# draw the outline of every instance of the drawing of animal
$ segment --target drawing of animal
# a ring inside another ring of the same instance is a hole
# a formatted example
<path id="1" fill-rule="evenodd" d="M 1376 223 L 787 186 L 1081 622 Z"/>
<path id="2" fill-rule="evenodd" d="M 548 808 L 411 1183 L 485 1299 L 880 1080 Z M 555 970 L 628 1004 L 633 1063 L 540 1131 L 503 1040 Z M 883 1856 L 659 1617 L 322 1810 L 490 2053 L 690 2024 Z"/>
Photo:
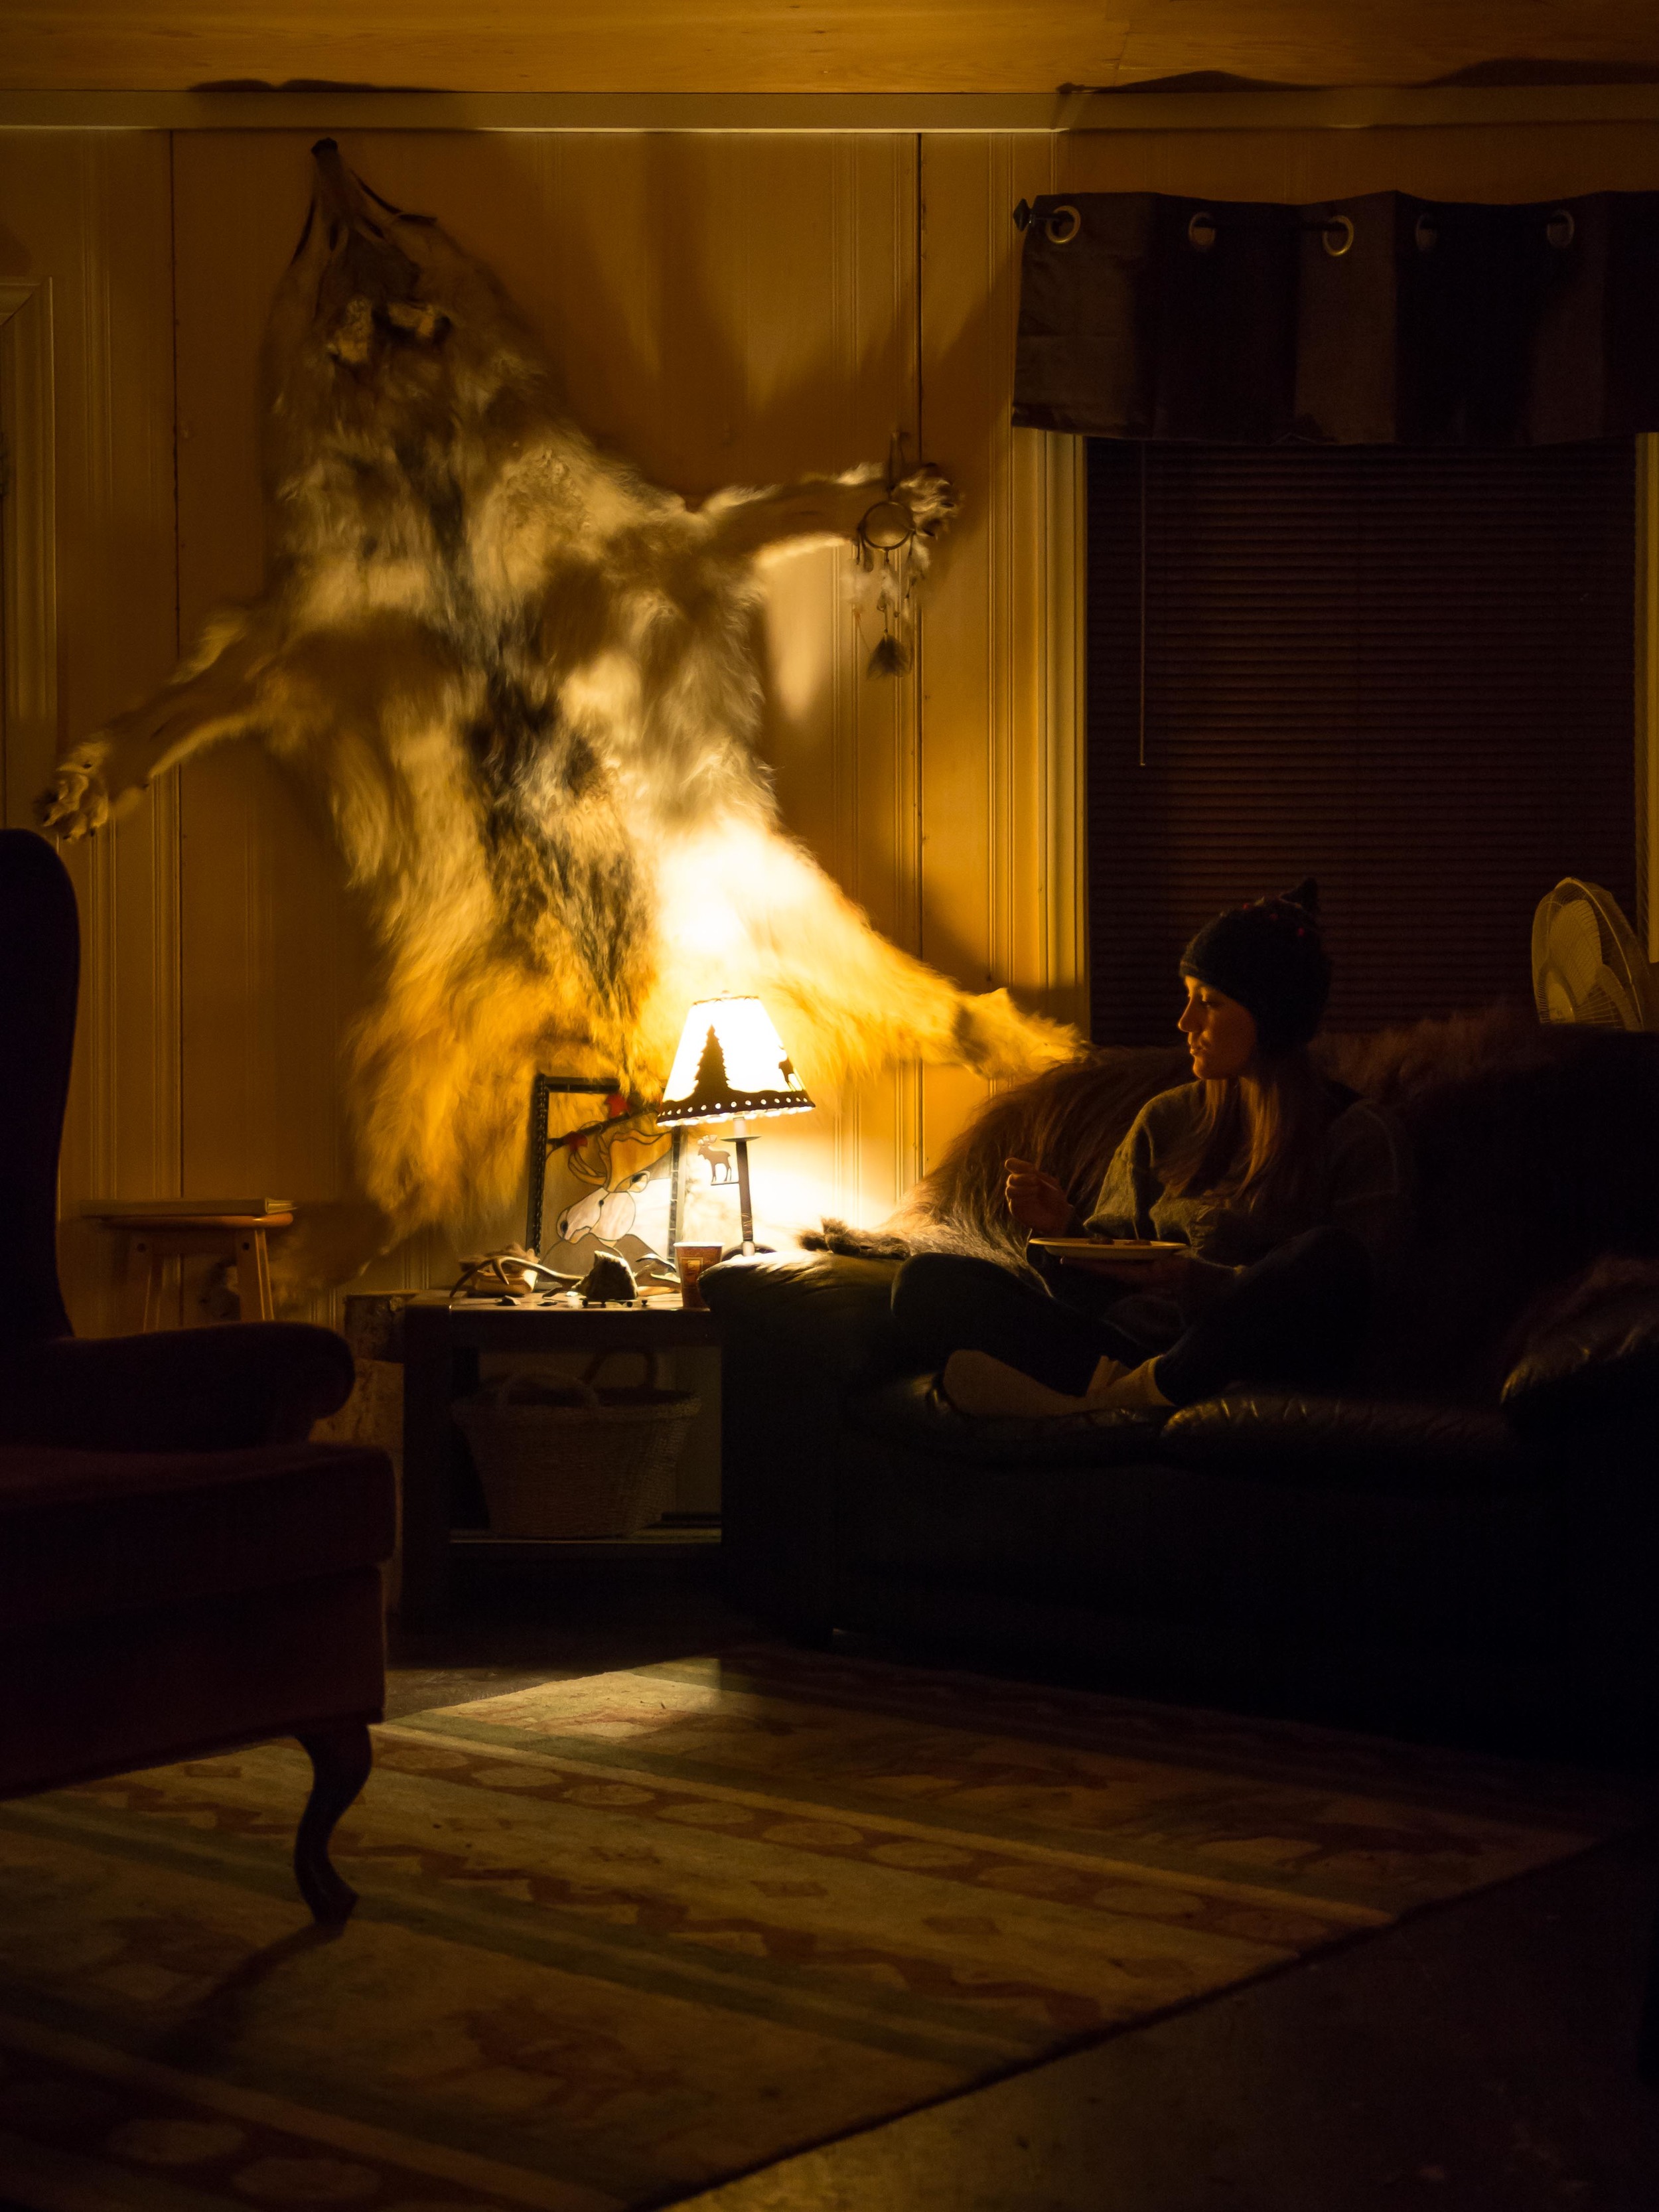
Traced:
<path id="1" fill-rule="evenodd" d="M 259 599 L 215 612 L 166 688 L 64 757 L 40 818 L 59 837 L 89 835 L 155 778 L 210 744 L 254 736 L 319 799 L 374 933 L 378 994 L 354 1029 L 344 1078 L 361 1197 L 307 1210 L 283 1244 L 286 1296 L 341 1279 L 425 1223 L 477 1221 L 507 1204 L 522 1171 L 526 1103 L 534 1067 L 617 1071 L 638 1102 L 658 1097 L 687 1003 L 724 990 L 762 996 L 812 1088 L 914 1058 L 1018 1077 L 1074 1051 L 1072 1032 L 1018 1011 L 1003 991 L 971 995 L 885 941 L 784 829 L 755 745 L 763 697 L 753 628 L 769 560 L 802 546 L 848 538 L 874 498 L 908 507 L 922 553 L 953 507 L 944 477 L 921 469 L 886 494 L 873 466 L 763 490 L 727 489 L 694 506 L 597 448 L 564 412 L 544 351 L 495 281 L 430 218 L 393 209 L 347 168 L 331 140 L 317 145 L 311 214 L 271 309 L 261 365 L 269 565 Z"/>
<path id="2" fill-rule="evenodd" d="M 714 1139 L 706 1138 L 699 1141 L 696 1148 L 698 1157 L 709 1164 L 711 1171 L 711 1183 L 721 1187 L 736 1180 L 733 1151 L 729 1145 L 723 1145 Z"/>

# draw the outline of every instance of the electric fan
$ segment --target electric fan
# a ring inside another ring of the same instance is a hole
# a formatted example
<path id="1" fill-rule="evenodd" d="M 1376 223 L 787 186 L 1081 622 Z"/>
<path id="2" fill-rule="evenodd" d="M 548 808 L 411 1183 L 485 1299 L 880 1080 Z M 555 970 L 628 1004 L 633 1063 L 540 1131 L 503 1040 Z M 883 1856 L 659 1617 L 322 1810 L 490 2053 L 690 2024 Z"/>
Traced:
<path id="1" fill-rule="evenodd" d="M 1532 964 L 1535 1002 L 1540 1021 L 1634 1030 L 1659 1030 L 1659 983 L 1617 901 L 1599 884 L 1567 877 L 1538 903 L 1532 927 Z"/>

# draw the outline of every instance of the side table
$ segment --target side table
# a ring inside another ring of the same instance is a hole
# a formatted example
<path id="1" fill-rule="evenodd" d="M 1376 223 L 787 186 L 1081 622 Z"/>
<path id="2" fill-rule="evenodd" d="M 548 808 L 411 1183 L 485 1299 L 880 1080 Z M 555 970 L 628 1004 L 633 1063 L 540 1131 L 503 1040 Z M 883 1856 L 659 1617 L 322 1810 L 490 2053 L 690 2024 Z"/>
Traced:
<path id="1" fill-rule="evenodd" d="M 160 1324 L 166 1260 L 191 1254 L 216 1253 L 236 1267 L 240 1319 L 274 1319 L 267 1242 L 268 1234 L 290 1227 L 295 1216 L 289 1211 L 258 1214 L 217 1213 L 94 1214 L 102 1226 L 126 1236 L 130 1257 L 145 1262 L 145 1285 L 140 1332 L 148 1334 Z"/>
<path id="2" fill-rule="evenodd" d="M 664 1352 L 720 1345 L 716 1317 L 708 1310 L 687 1310 L 675 1296 L 633 1305 L 518 1307 L 479 1301 L 451 1302 L 447 1292 L 432 1292 L 414 1298 L 403 1309 L 404 1401 L 403 1580 L 400 1613 L 405 1627 L 424 1630 L 443 1620 L 451 1602 L 453 1498 L 455 1472 L 465 1449 L 450 1409 L 455 1398 L 478 1388 L 481 1355 L 593 1354 L 611 1349 Z"/>

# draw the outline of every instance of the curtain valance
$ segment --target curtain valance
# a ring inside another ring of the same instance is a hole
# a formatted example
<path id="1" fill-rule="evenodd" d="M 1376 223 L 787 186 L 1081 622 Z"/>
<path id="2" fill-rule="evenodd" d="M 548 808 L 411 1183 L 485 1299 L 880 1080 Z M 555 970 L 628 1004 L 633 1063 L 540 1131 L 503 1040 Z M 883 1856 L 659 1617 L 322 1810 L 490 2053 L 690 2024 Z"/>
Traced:
<path id="1" fill-rule="evenodd" d="M 1024 228 L 1013 422 L 1023 426 L 1121 439 L 1458 446 L 1559 443 L 1659 430 L 1659 193 L 1609 193 L 1522 205 L 1434 202 L 1398 192 L 1307 205 L 1197 200 L 1154 194 L 1084 194 L 1038 199 Z"/>

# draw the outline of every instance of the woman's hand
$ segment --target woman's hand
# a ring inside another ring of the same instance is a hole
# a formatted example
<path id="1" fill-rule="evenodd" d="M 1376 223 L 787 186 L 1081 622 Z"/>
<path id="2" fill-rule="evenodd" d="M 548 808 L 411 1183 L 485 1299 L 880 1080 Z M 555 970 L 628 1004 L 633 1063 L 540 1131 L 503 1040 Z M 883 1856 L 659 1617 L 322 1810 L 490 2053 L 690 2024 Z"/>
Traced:
<path id="1" fill-rule="evenodd" d="M 1073 1231 L 1078 1227 L 1076 1212 L 1062 1184 L 1030 1162 L 1012 1156 L 1005 1161 L 1005 1199 L 1012 1218 L 1021 1227 L 1039 1236 L 1061 1236 Z"/>

